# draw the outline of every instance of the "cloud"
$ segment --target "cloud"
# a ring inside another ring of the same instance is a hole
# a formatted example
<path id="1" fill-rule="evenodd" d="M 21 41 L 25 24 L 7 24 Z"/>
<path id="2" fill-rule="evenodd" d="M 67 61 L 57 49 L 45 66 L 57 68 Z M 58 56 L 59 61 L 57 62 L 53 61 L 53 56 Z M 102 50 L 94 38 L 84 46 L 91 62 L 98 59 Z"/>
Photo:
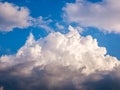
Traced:
<path id="1" fill-rule="evenodd" d="M 0 87 L 0 90 L 3 90 L 3 87 Z"/>
<path id="2" fill-rule="evenodd" d="M 25 28 L 31 25 L 30 20 L 32 19 L 29 14 L 30 14 L 29 10 L 28 9 L 24 7 L 20 7 L 15 5 L 11 3 L 6 2 L 4 3 L 0 2 L 0 31 L 2 31 L 6 32 L 11 31 L 15 28 Z"/>
<path id="3" fill-rule="evenodd" d="M 50 25 L 53 21 L 50 19 L 40 16 L 38 18 L 34 18 L 33 21 L 33 26 L 41 28 L 47 31 L 48 32 L 53 32 L 54 31 L 52 27 Z"/>
<path id="4" fill-rule="evenodd" d="M 1 3 L 0 1 L 0 31 L 8 32 L 13 30 L 15 28 L 21 28 L 21 29 L 29 27 L 29 26 L 42 28 L 43 29 L 49 32 L 52 32 L 53 30 L 52 26 L 51 28 L 49 24 L 52 23 L 52 20 L 47 18 L 45 18 L 41 16 L 37 17 L 39 18 L 32 18 L 34 17 L 30 16 L 30 12 L 28 8 L 24 7 L 20 7 L 15 5 L 11 3 L 5 2 L 6 3 Z"/>
<path id="5" fill-rule="evenodd" d="M 9 55 L 1 56 L 0 59 L 0 86 L 3 86 L 5 90 L 34 90 L 38 89 L 45 90 L 98 90 L 113 90 L 113 88 L 117 88 L 115 89 L 118 90 L 120 84 L 119 82 L 120 78 L 119 69 L 120 62 L 114 57 L 107 55 L 106 54 L 107 50 L 103 47 L 99 47 L 96 39 L 93 39 L 92 36 L 88 36 L 84 37 L 79 35 L 78 31 L 71 26 L 69 26 L 69 28 L 70 32 L 66 34 L 62 34 L 58 32 L 51 32 L 47 37 L 41 38 L 36 41 L 31 33 L 27 40 L 24 46 L 19 49 L 17 53 L 13 55 Z"/>
<path id="6" fill-rule="evenodd" d="M 61 29 L 65 29 L 65 27 L 57 22 L 56 24 L 55 24 L 57 28 L 61 30 Z"/>
<path id="7" fill-rule="evenodd" d="M 120 9 L 119 0 L 103 0 L 100 2 L 93 3 L 86 0 L 76 0 L 76 2 L 74 3 L 67 3 L 65 7 L 63 9 L 64 13 L 63 15 L 65 22 L 67 19 L 67 22 L 71 23 L 75 22 L 73 23 L 78 23 L 80 25 L 87 27 L 95 27 L 103 31 L 104 32 L 109 32 L 120 33 L 120 24 L 119 26 L 120 20 Z"/>

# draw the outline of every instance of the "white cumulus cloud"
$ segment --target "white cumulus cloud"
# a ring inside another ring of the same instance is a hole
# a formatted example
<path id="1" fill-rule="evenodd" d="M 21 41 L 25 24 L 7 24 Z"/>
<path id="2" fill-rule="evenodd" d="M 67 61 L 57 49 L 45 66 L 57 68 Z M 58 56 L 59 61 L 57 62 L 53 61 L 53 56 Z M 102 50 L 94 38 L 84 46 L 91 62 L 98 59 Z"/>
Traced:
<path id="1" fill-rule="evenodd" d="M 17 90 L 35 90 L 36 88 L 44 90 L 67 90 L 65 89 L 72 90 L 98 90 L 96 85 L 95 86 L 94 82 L 99 83 L 98 87 L 104 87 L 101 90 L 105 87 L 107 87 L 106 85 L 102 86 L 105 80 L 109 81 L 108 80 L 110 79 L 105 77 L 108 76 L 110 77 L 111 82 L 115 82 L 113 80 L 118 78 L 119 76 L 119 68 L 120 62 L 114 57 L 107 55 L 106 56 L 107 50 L 103 47 L 99 47 L 96 39 L 93 39 L 92 36 L 88 36 L 84 37 L 79 35 L 78 31 L 71 26 L 69 26 L 69 28 L 70 32 L 66 34 L 62 34 L 58 32 L 51 32 L 48 36 L 44 38 L 40 38 L 39 40 L 35 41 L 34 37 L 31 33 L 23 48 L 22 46 L 15 55 L 9 55 L 1 56 L 0 58 L 0 85 L 4 87 L 4 89 L 8 87 L 4 85 L 9 85 L 9 80 L 11 80 L 11 82 L 16 82 L 14 86 L 10 85 L 12 89 L 17 83 L 17 87 L 15 87 L 15 89 L 20 88 Z M 102 80 L 104 81 L 102 82 L 98 82 Z M 107 81 L 105 84 L 109 84 Z M 112 75 L 114 75 L 115 73 L 116 77 Z M 1 78 L 3 76 L 6 78 Z M 11 89 L 9 88 L 9 90 L 13 90 Z M 109 87 L 112 85 L 108 86 Z"/>
<path id="2" fill-rule="evenodd" d="M 63 8 L 64 14 L 64 19 L 71 23 L 72 22 L 74 22 L 87 27 L 95 27 L 103 31 L 108 32 L 120 33 L 120 5 L 119 0 L 103 0 L 100 2 L 93 3 L 86 0 L 76 0 L 76 2 L 74 3 L 67 3 L 65 7 Z"/>
<path id="3" fill-rule="evenodd" d="M 2 3 L 1 1 L 0 4 L 0 31 L 5 31 L 6 32 L 11 31 L 15 28 L 25 28 L 29 26 L 30 26 L 31 22 L 30 24 L 31 17 L 29 15 L 30 13 L 28 9 L 24 7 L 20 7 L 10 3 L 6 2 Z"/>

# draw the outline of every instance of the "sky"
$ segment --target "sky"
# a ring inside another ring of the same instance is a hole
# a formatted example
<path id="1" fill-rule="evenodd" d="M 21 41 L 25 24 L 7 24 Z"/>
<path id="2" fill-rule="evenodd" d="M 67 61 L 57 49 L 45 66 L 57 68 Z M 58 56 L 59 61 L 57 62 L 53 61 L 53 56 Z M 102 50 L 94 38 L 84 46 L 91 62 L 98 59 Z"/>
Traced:
<path id="1" fill-rule="evenodd" d="M 0 0 L 0 79 L 0 90 L 36 90 L 40 89 L 45 90 L 67 90 L 65 89 L 74 90 L 114 90 L 112 89 L 119 90 L 120 81 L 119 67 L 120 69 L 120 41 L 120 6 L 119 0 Z M 11 85 L 15 83 L 15 86 Z M 2 79 L 3 75 L 5 78 Z M 27 81 L 29 83 L 27 86 Z"/>
<path id="2" fill-rule="evenodd" d="M 57 28 L 55 24 L 58 23 L 58 24 L 60 23 L 66 28 L 69 24 L 65 22 L 64 23 L 63 16 L 63 10 L 62 10 L 66 3 L 73 3 L 76 1 L 74 0 L 59 0 L 61 1 L 55 0 L 53 1 L 49 0 L 45 0 L 35 1 L 37 2 L 30 0 L 21 0 L 23 1 L 15 0 L 2 0 L 1 2 L 5 3 L 6 2 L 19 6 L 21 6 L 25 7 L 29 9 L 30 16 L 34 18 L 37 18 L 41 16 L 44 18 L 53 20 L 52 21 L 52 24 L 50 25 L 55 31 L 58 30 Z M 15 27 L 17 28 L 13 28 L 14 30 L 9 31 L 11 32 L 6 32 L 6 30 L 1 30 L 0 35 L 0 57 L 1 55 L 10 54 L 15 54 L 20 47 L 23 46 L 30 32 L 34 32 L 32 33 L 35 34 L 35 38 L 37 39 L 46 35 L 47 34 L 46 30 L 43 29 L 39 27 L 35 27 L 19 28 Z M 120 38 L 120 37 L 119 33 L 100 32 L 102 31 L 102 29 L 100 30 L 96 27 L 91 26 L 89 27 L 84 27 L 88 29 L 83 30 L 82 34 L 85 35 L 91 34 L 94 38 L 97 38 L 99 45 L 102 46 L 106 47 L 109 54 L 118 58 L 119 60 L 120 58 L 119 52 L 120 53 L 119 47 L 120 49 L 120 43 L 118 42 Z M 88 0 L 88 1 L 93 3 L 100 2 L 100 0 Z M 59 31 L 63 31 L 61 30 L 59 30 Z M 107 24 L 107 21 L 106 22 Z"/>

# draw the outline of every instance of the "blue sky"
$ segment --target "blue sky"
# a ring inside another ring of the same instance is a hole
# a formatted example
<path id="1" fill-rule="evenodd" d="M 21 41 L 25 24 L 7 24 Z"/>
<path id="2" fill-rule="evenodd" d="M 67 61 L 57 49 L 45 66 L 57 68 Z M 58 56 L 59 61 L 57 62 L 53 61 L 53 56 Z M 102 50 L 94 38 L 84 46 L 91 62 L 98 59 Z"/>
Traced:
<path id="1" fill-rule="evenodd" d="M 0 0 L 0 90 L 114 90 L 112 89 L 119 90 L 120 88 L 120 34 L 120 5 L 119 0 Z"/>
<path id="2" fill-rule="evenodd" d="M 15 0 L 3 0 L 3 2 L 7 2 L 12 3 L 19 6 L 24 6 L 30 9 L 30 14 L 34 17 L 36 18 L 40 16 L 47 17 L 49 17 L 53 19 L 58 21 L 61 20 L 61 16 L 60 16 L 62 12 L 62 10 L 61 10 L 63 6 L 64 6 L 66 2 L 75 2 L 72 0 L 66 0 L 68 1 L 61 0 L 59 1 L 55 0 L 51 2 L 51 0 L 41 0 L 36 2 L 32 0 L 33 1 L 21 0 L 23 1 Z M 40 28 L 29 28 L 25 29 L 22 29 L 24 30 L 18 29 L 13 30 L 15 31 L 9 32 L 0 32 L 0 55 L 7 54 L 16 53 L 17 50 L 22 46 L 23 46 L 26 40 L 29 35 L 30 32 L 32 31 L 35 35 L 36 39 L 37 38 L 41 36 L 45 36 L 47 33 L 46 31 Z M 22 35 L 22 39 L 21 37 Z M 9 52 L 8 50 L 9 48 Z"/>
<path id="3" fill-rule="evenodd" d="M 55 30 L 56 30 L 55 25 L 56 22 L 60 22 L 60 23 L 64 24 L 65 28 L 68 24 L 68 23 L 63 22 L 63 17 L 62 19 L 63 12 L 62 8 L 66 6 L 64 5 L 67 3 L 75 3 L 75 0 L 42 0 L 33 1 L 33 0 L 3 0 L 0 2 L 5 2 L 12 3 L 18 6 L 23 6 L 28 8 L 32 17 L 37 18 L 40 16 L 44 17 L 48 19 L 52 19 L 53 21 L 51 25 L 51 27 Z M 16 53 L 19 48 L 24 45 L 25 42 L 30 32 L 32 32 L 37 40 L 39 37 L 43 37 L 47 35 L 49 33 L 44 30 L 44 29 L 36 27 L 28 27 L 30 28 L 21 29 L 17 28 L 10 32 L 6 32 L 2 31 L 0 33 L 0 56 L 3 55 L 8 54 L 12 54 Z M 91 35 L 98 40 L 99 46 L 103 46 L 107 48 L 108 54 L 109 54 L 118 58 L 119 60 L 120 58 L 120 44 L 119 39 L 120 41 L 120 37 L 119 33 L 105 33 L 101 31 L 97 28 L 92 27 L 94 28 L 87 27 L 87 30 L 85 27 L 85 29 L 82 33 L 82 35 Z M 90 2 L 94 3 L 101 2 L 101 0 L 87 0 Z"/>

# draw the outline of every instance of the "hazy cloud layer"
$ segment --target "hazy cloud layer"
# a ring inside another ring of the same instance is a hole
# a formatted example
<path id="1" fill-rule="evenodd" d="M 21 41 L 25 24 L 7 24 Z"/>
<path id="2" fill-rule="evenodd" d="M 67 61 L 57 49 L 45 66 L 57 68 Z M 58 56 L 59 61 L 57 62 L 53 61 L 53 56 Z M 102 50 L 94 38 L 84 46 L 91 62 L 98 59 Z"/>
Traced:
<path id="1" fill-rule="evenodd" d="M 69 26 L 69 28 L 70 32 L 66 34 L 62 34 L 58 32 L 54 32 L 50 33 L 47 37 L 39 39 L 40 40 L 35 41 L 33 36 L 31 33 L 23 48 L 22 46 L 15 55 L 8 55 L 0 57 L 0 86 L 4 88 L 4 90 L 39 90 L 37 89 L 46 90 L 98 90 L 119 90 L 120 86 L 120 77 L 119 68 L 120 62 L 114 57 L 107 55 L 106 54 L 106 49 L 103 47 L 99 47 L 96 39 L 94 39 L 90 36 L 88 36 L 84 37 L 79 35 L 78 31 L 73 28 L 73 27 Z"/>
<path id="2" fill-rule="evenodd" d="M 90 26 L 90 27 L 94 27 L 98 28 L 104 32 L 109 32 L 120 33 L 120 5 L 119 0 L 102 0 L 101 2 L 93 3 L 86 0 L 76 0 L 76 2 L 74 3 L 67 3 L 65 7 L 63 8 L 64 14 L 64 19 L 68 21 L 69 23 L 74 22 L 87 27 Z"/>
<path id="3" fill-rule="evenodd" d="M 30 24 L 31 17 L 29 15 L 29 10 L 28 9 L 24 7 L 20 7 L 7 2 L 4 3 L 0 2 L 0 31 L 5 31 L 6 32 L 11 31 L 15 28 L 25 28 L 29 26 L 30 26 L 31 22 Z"/>

